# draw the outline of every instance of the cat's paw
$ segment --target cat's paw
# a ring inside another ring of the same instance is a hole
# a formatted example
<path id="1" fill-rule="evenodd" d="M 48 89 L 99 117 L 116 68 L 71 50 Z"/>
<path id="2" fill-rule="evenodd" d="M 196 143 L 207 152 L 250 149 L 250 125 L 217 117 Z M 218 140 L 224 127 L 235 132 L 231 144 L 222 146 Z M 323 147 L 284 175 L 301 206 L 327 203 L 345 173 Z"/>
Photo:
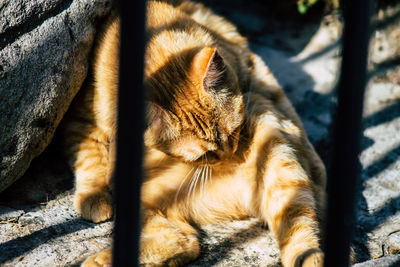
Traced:
<path id="1" fill-rule="evenodd" d="M 197 239 L 193 237 L 173 236 L 159 236 L 157 237 L 146 240 L 142 240 L 141 244 L 140 261 L 140 266 L 151 267 L 165 266 L 174 267 L 183 266 L 189 262 L 197 258 L 199 254 L 199 245 Z"/>
<path id="2" fill-rule="evenodd" d="M 185 235 L 171 228 L 160 228 L 159 231 L 149 234 L 149 233 L 142 235 L 140 243 L 140 266 L 150 267 L 167 266 L 172 267 L 183 266 L 198 257 L 200 252 L 200 247 L 197 238 L 198 237 Z"/>
<path id="3" fill-rule="evenodd" d="M 322 251 L 317 251 L 315 252 L 314 252 L 305 256 L 302 263 L 301 267 L 323 267 L 324 265 L 324 255 Z"/>
<path id="4" fill-rule="evenodd" d="M 108 220 L 112 217 L 112 199 L 110 193 L 106 191 L 97 191 L 99 192 L 85 193 L 75 193 L 75 206 L 78 213 L 80 213 L 83 218 L 87 220 L 92 221 L 96 223 Z"/>
<path id="5" fill-rule="evenodd" d="M 112 252 L 111 248 L 108 248 L 86 259 L 81 265 L 81 267 L 111 267 L 112 253 Z"/>

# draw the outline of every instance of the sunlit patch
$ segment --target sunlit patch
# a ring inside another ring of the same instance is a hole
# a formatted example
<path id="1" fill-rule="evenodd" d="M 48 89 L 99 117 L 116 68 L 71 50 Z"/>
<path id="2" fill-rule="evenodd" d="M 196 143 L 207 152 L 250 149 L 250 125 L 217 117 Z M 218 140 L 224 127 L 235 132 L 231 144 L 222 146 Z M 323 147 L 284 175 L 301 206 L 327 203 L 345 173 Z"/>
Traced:
<path id="1" fill-rule="evenodd" d="M 212 166 L 208 165 L 207 158 L 203 156 L 203 164 L 192 168 L 186 175 L 179 186 L 175 195 L 175 202 L 177 202 L 178 198 L 181 193 L 185 194 L 186 206 L 190 206 L 193 200 L 194 195 L 198 192 L 200 193 L 200 198 L 204 197 L 207 185 L 211 181 L 212 175 Z M 185 188 L 185 190 L 182 189 Z"/>

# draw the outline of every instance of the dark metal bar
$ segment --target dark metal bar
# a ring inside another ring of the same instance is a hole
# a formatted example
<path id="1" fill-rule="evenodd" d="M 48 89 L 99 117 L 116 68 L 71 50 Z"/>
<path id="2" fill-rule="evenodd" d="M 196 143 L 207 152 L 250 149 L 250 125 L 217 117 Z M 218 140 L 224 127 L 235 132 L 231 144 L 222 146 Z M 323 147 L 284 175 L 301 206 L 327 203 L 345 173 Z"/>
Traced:
<path id="1" fill-rule="evenodd" d="M 340 267 L 349 266 L 349 248 L 352 235 L 355 216 L 354 217 L 355 192 L 360 170 L 358 156 L 360 148 L 360 140 L 363 103 L 366 80 L 367 60 L 370 28 L 369 30 L 371 6 L 371 0 L 352 0 L 348 1 L 341 1 L 344 19 L 343 52 L 341 72 L 338 87 L 338 103 L 335 120 L 333 139 L 333 148 L 332 163 L 328 177 L 328 207 L 325 243 L 325 266 Z"/>
<path id="2" fill-rule="evenodd" d="M 116 152 L 117 158 L 115 172 L 114 200 L 116 204 L 115 231 L 113 261 L 113 266 L 138 266 L 138 259 L 140 228 L 140 195 L 141 181 L 143 172 L 142 168 L 144 117 L 144 97 L 143 82 L 145 35 L 144 29 L 145 21 L 145 0 L 120 0 L 119 5 L 121 20 L 121 36 L 119 82 L 117 147 Z"/>

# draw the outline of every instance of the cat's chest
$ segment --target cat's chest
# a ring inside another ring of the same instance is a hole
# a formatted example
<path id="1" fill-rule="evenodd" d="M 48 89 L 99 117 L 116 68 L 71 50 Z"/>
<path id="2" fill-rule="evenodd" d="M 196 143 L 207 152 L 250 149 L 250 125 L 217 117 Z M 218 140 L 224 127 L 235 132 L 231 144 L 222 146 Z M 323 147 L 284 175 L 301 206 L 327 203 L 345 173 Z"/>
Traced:
<path id="1" fill-rule="evenodd" d="M 246 171 L 245 166 L 231 166 L 231 170 L 218 173 L 218 170 L 215 170 L 215 175 L 208 181 L 205 192 L 198 194 L 194 201 L 196 220 L 201 223 L 207 223 L 212 222 L 221 218 L 236 219 L 251 215 L 251 206 L 254 190 L 255 182 L 253 173 Z M 204 220 L 205 217 L 208 220 Z"/>
<path id="2" fill-rule="evenodd" d="M 195 167 L 182 164 L 176 164 L 162 170 L 152 172 L 153 176 L 144 183 L 142 189 L 142 199 L 146 206 L 165 210 L 178 208 L 181 212 L 192 214 L 193 219 L 201 223 L 207 223 L 214 222 L 223 218 L 241 218 L 249 215 L 250 206 L 255 184 L 255 172 L 250 167 L 245 164 L 232 164 L 217 166 L 199 166 Z"/>

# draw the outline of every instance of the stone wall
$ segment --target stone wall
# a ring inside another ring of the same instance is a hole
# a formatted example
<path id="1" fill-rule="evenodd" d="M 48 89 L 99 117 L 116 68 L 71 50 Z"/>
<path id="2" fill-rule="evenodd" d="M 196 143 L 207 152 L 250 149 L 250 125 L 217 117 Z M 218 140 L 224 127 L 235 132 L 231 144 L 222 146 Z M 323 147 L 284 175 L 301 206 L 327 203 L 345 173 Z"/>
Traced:
<path id="1" fill-rule="evenodd" d="M 39 155 L 49 143 L 57 126 L 85 78 L 88 68 L 88 57 L 95 33 L 96 23 L 110 11 L 111 1 L 107 0 L 14 0 L 0 2 L 0 154 L 0 192 L 6 188 L 20 177 L 28 168 L 32 159 Z"/>

